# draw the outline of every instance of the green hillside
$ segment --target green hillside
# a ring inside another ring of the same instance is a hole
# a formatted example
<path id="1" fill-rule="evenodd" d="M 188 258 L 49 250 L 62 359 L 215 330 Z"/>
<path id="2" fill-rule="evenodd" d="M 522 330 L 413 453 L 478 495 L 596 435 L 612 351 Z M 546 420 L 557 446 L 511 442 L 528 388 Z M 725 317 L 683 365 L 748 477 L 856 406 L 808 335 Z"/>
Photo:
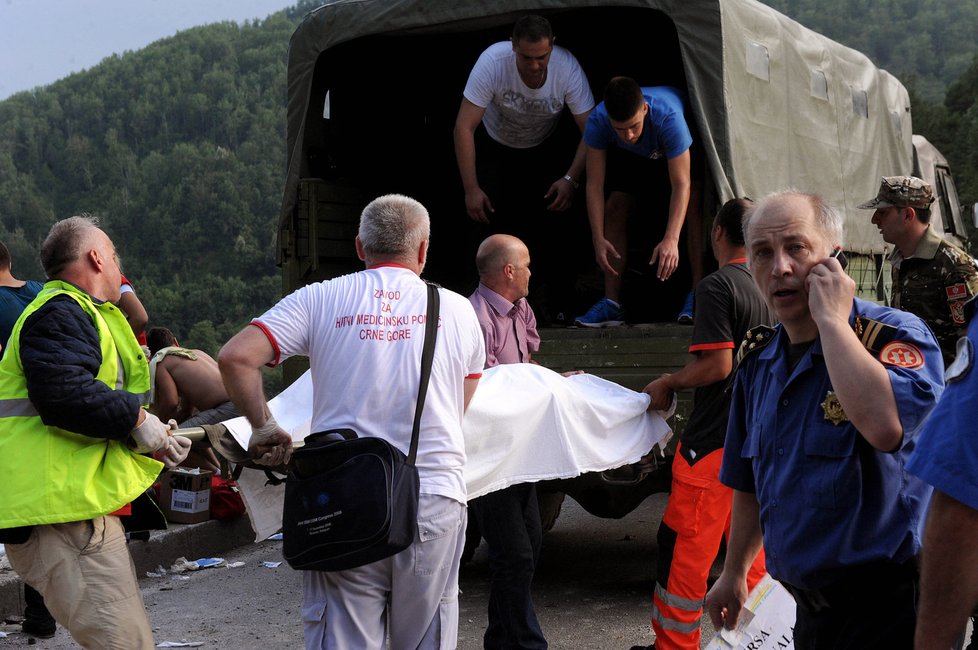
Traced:
<path id="1" fill-rule="evenodd" d="M 222 23 L 188 30 L 137 51 L 111 57 L 91 69 L 42 88 L 0 101 L 0 237 L 12 250 L 16 276 L 40 279 L 36 250 L 53 221 L 82 211 L 98 215 L 122 254 L 125 273 L 132 279 L 155 324 L 166 325 L 191 344 L 212 350 L 279 296 L 281 283 L 272 253 L 285 170 L 286 55 L 290 36 L 303 14 L 318 3 L 308 0 L 294 8 L 249 24 Z M 978 33 L 978 2 L 964 0 L 768 0 L 770 4 L 831 37 L 867 52 L 877 63 L 902 77 L 914 94 L 914 130 L 924 134 L 950 157 L 963 201 L 978 202 L 978 62 L 974 34 Z"/>
<path id="2" fill-rule="evenodd" d="M 82 212 L 97 215 L 118 246 L 125 269 L 155 324 L 166 325 L 201 347 L 214 347 L 278 297 L 281 283 L 272 253 L 285 169 L 285 116 L 286 60 L 289 38 L 308 7 L 279 12 L 263 20 L 241 26 L 230 22 L 186 30 L 138 51 L 110 57 L 91 69 L 32 92 L 20 93 L 0 103 L 0 238 L 11 248 L 17 277 L 43 277 L 36 260 L 36 249 L 54 220 Z"/>

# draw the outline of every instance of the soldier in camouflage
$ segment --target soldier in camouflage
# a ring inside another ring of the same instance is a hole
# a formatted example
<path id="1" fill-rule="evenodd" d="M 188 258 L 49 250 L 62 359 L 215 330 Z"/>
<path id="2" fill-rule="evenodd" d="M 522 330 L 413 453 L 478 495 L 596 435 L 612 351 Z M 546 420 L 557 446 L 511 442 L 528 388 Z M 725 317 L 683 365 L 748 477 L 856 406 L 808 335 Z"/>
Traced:
<path id="1" fill-rule="evenodd" d="M 945 365 L 953 362 L 957 340 L 966 333 L 965 302 L 978 293 L 978 266 L 970 255 L 942 237 L 930 227 L 930 206 L 934 200 L 932 187 L 921 179 L 911 176 L 883 177 L 877 197 L 857 206 L 862 209 L 875 209 L 872 221 L 879 229 L 884 240 L 895 247 L 890 259 L 892 270 L 892 285 L 891 306 L 913 313 L 923 319 L 933 331 L 940 344 Z"/>

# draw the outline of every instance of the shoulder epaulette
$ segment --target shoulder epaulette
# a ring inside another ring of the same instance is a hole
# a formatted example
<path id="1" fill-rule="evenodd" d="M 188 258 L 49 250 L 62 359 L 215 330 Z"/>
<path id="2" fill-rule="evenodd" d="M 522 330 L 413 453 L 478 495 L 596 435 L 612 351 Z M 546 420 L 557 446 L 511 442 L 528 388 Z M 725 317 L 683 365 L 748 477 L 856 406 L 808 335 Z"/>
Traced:
<path id="1" fill-rule="evenodd" d="M 768 345 L 773 339 L 776 332 L 775 328 L 763 325 L 759 325 L 747 331 L 744 339 L 741 343 L 735 356 L 734 367 L 735 370 L 746 356 L 762 349 Z"/>
<path id="2" fill-rule="evenodd" d="M 743 359 L 750 355 L 763 349 L 773 340 L 776 333 L 776 328 L 764 325 L 759 325 L 748 330 L 736 353 L 732 370 L 729 376 L 724 391 L 728 392 L 732 389 L 736 375 Z"/>
<path id="3" fill-rule="evenodd" d="M 862 316 L 857 315 L 854 321 L 853 329 L 862 344 L 869 352 L 878 357 L 883 347 L 894 340 L 898 331 L 896 327 Z"/>

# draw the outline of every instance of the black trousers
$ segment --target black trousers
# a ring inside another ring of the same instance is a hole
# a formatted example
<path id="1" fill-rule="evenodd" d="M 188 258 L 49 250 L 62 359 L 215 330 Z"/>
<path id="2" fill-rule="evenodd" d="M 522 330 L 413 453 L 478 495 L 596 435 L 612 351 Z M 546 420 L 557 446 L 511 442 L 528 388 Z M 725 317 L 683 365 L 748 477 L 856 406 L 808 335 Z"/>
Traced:
<path id="1" fill-rule="evenodd" d="M 565 212 L 554 212 L 546 209 L 553 199 L 544 197 L 550 185 L 566 174 L 581 134 L 561 129 L 538 146 L 526 149 L 514 149 L 495 142 L 481 126 L 476 133 L 477 159 L 477 173 L 480 185 L 489 197 L 495 211 L 488 215 L 490 225 L 472 224 L 471 261 L 478 244 L 488 235 L 501 233 L 519 237 L 527 246 L 531 256 L 531 275 L 528 299 L 540 324 L 545 325 L 552 320 L 558 320 L 558 313 L 564 313 L 565 319 L 574 317 L 568 313 L 579 308 L 575 294 L 575 279 L 582 265 L 589 265 L 593 256 L 585 207 L 584 184 L 575 192 L 574 205 Z"/>
<path id="2" fill-rule="evenodd" d="M 534 571 L 540 554 L 542 534 L 535 483 L 513 485 L 470 501 L 470 510 L 477 520 L 483 536 L 487 542 L 491 580 L 487 629 L 484 636 L 484 649 L 489 650 L 545 650 L 548 646 L 533 607 L 531 589 Z"/>
<path id="3" fill-rule="evenodd" d="M 817 590 L 800 589 L 786 583 L 782 583 L 796 601 L 796 621 L 794 629 L 794 647 L 798 650 L 913 650 L 919 590 L 919 574 L 917 560 L 913 558 L 901 564 L 882 562 L 853 567 L 843 579 Z"/>
<path id="4" fill-rule="evenodd" d="M 25 583 L 24 585 L 25 607 L 24 615 L 25 621 L 37 627 L 53 627 L 55 622 L 52 616 L 45 606 L 44 600 L 40 593 L 36 591 L 33 587 Z"/>

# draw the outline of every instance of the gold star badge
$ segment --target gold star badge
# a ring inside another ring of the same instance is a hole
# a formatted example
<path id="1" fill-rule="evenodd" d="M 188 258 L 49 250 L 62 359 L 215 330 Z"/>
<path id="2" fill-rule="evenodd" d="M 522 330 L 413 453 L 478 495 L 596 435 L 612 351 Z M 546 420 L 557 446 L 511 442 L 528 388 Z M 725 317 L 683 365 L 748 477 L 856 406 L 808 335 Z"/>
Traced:
<path id="1" fill-rule="evenodd" d="M 835 392 L 830 390 L 828 391 L 824 400 L 821 404 L 824 412 L 824 418 L 836 425 L 849 421 Z"/>

